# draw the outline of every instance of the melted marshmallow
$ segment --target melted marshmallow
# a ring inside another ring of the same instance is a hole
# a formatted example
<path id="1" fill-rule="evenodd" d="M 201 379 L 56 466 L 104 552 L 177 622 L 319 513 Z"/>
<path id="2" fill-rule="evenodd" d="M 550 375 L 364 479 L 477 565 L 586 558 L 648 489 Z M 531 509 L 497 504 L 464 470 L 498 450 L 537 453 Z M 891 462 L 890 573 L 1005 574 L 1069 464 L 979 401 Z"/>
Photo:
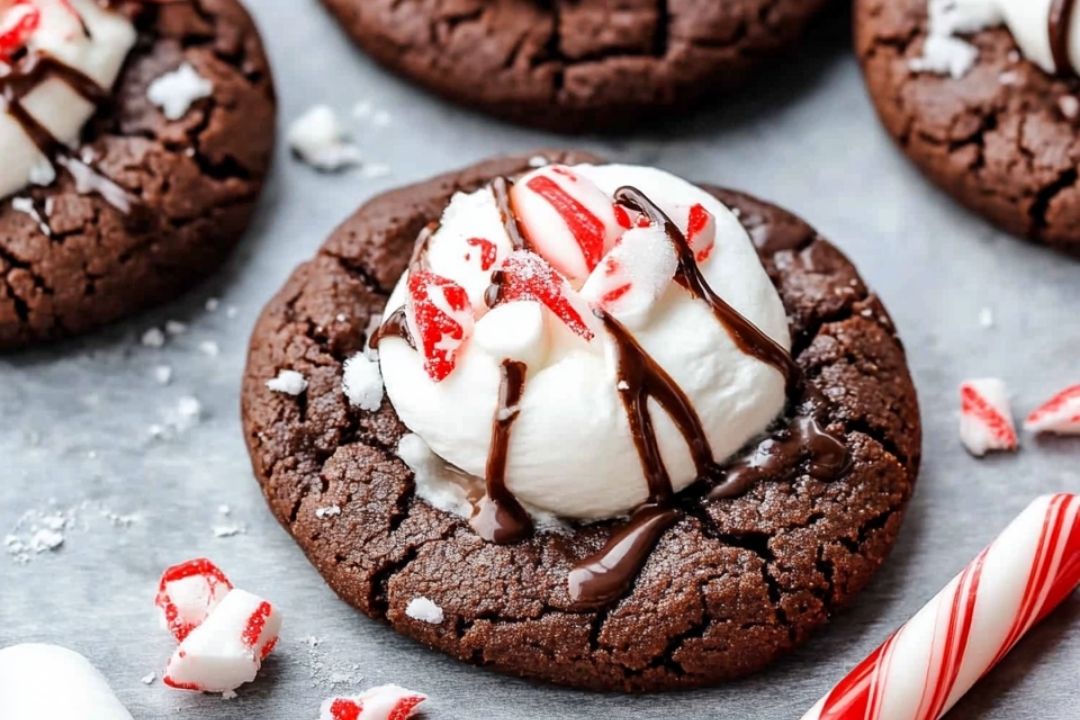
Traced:
<path id="1" fill-rule="evenodd" d="M 398 337 L 385 337 L 378 353 L 386 390 L 401 420 L 417 435 L 416 442 L 468 475 L 484 477 L 504 358 L 526 361 L 528 374 L 519 414 L 511 432 L 507 486 L 526 507 L 568 518 L 593 519 L 624 515 L 647 499 L 648 490 L 620 394 L 615 346 L 580 293 L 570 289 L 570 301 L 593 331 L 593 340 L 586 340 L 539 303 L 519 300 L 487 312 L 483 297 L 497 263 L 485 270 L 467 240 L 479 237 L 494 242 L 500 263 L 512 250 L 490 188 L 454 196 L 427 248 L 431 270 L 464 286 L 479 317 L 473 334 L 458 350 L 454 371 L 437 383 L 425 372 L 423 356 Z M 699 413 L 718 463 L 760 434 L 783 409 L 786 385 L 779 371 L 741 352 L 706 303 L 694 299 L 673 280 L 660 289 L 648 279 L 647 295 L 657 294 L 650 304 L 634 303 L 624 318 L 615 307 L 611 312 L 632 330 L 637 340 L 683 389 Z M 786 349 L 791 344 L 784 310 L 747 234 L 732 212 L 708 193 L 668 173 L 646 167 L 581 165 L 571 171 L 596 185 L 610 199 L 623 184 L 637 187 L 674 217 L 686 214 L 684 208 L 698 202 L 715 218 L 716 246 L 700 267 L 712 289 Z M 654 406 L 652 414 L 660 450 L 676 491 L 686 488 L 698 477 L 684 439 L 664 411 Z M 466 494 L 460 487 L 437 492 L 435 473 L 425 473 L 423 484 L 441 506 L 465 512 Z M 408 275 L 400 281 L 387 306 L 386 317 L 407 302 Z M 575 283 L 583 292 L 589 283 Z"/>

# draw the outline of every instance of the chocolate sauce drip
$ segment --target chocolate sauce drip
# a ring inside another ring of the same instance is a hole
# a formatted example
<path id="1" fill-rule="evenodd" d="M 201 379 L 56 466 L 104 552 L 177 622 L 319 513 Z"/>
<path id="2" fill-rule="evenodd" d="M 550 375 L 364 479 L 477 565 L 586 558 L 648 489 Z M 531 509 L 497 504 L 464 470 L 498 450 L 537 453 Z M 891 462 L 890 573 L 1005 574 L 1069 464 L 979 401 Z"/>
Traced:
<path id="1" fill-rule="evenodd" d="M 1049 34 L 1051 51 L 1057 74 L 1062 76 L 1075 74 L 1071 63 L 1069 47 L 1073 15 L 1076 8 L 1076 0 L 1053 0 L 1049 14 Z"/>
<path id="2" fill-rule="evenodd" d="M 675 495 L 669 475 L 662 459 L 651 415 L 648 400 L 655 400 L 670 417 L 683 436 L 689 448 L 699 475 L 705 475 L 713 466 L 713 454 L 703 426 L 689 398 L 676 382 L 637 342 L 631 333 L 607 312 L 597 312 L 616 346 L 620 393 L 626 412 L 630 429 L 648 485 L 650 503 L 666 503 Z"/>
<path id="3" fill-rule="evenodd" d="M 707 494 L 710 499 L 725 499 L 741 496 L 762 479 L 794 475 L 805 460 L 807 471 L 812 477 L 824 481 L 830 481 L 844 474 L 850 466 L 850 457 L 845 444 L 824 430 L 813 416 L 797 416 L 782 433 L 764 440 L 745 458 L 725 468 L 721 481 Z"/>
<path id="4" fill-rule="evenodd" d="M 632 187 L 623 187 L 616 192 L 615 198 L 617 202 L 649 217 L 652 222 L 663 227 L 674 246 L 678 257 L 678 266 L 675 278 L 678 283 L 688 290 L 693 297 L 707 303 L 718 320 L 723 325 L 738 348 L 743 352 L 777 369 L 785 378 L 789 396 L 796 392 L 801 383 L 801 372 L 789 353 L 771 338 L 749 321 L 714 292 L 700 271 L 693 252 L 685 236 L 674 222 L 654 203 L 639 190 Z"/>
<path id="5" fill-rule="evenodd" d="M 392 312 L 370 337 L 368 344 L 371 349 L 376 350 L 385 337 L 396 337 L 402 339 L 413 349 L 418 349 L 408 324 L 405 306 L 403 305 Z"/>
<path id="6" fill-rule="evenodd" d="M 41 82 L 53 78 L 60 80 L 82 98 L 98 108 L 108 100 L 110 92 L 77 69 L 48 54 L 25 54 L 0 74 L 0 111 L 5 111 L 18 123 L 29 138 L 55 169 L 66 169 L 75 179 L 77 192 L 83 193 L 96 192 L 112 205 L 125 214 L 130 213 L 133 202 L 129 194 L 88 163 L 74 157 L 69 148 L 31 115 L 22 102 Z M 104 7 L 111 8 L 113 3 L 104 3 Z M 163 4 L 151 2 L 147 4 Z"/>
<path id="7" fill-rule="evenodd" d="M 521 230 L 519 220 L 513 206 L 510 195 L 510 190 L 513 182 L 504 177 L 498 177 L 492 182 L 491 187 L 500 217 L 514 250 L 527 249 L 527 243 Z"/>
<path id="8" fill-rule="evenodd" d="M 520 411 L 519 406 L 524 392 L 527 368 L 523 362 L 503 360 L 498 405 L 492 424 L 491 443 L 486 468 L 486 495 L 480 502 L 470 524 L 483 539 L 498 544 L 507 544 L 519 541 L 530 535 L 533 529 L 531 518 L 506 486 L 506 476 L 511 428 Z"/>
<path id="9" fill-rule="evenodd" d="M 679 510 L 651 503 L 638 508 L 627 523 L 612 536 L 600 551 L 578 562 L 568 575 L 569 593 L 576 609 L 587 609 L 601 607 L 617 600 L 624 595 L 639 574 L 652 551 L 662 536 L 680 518 Z"/>

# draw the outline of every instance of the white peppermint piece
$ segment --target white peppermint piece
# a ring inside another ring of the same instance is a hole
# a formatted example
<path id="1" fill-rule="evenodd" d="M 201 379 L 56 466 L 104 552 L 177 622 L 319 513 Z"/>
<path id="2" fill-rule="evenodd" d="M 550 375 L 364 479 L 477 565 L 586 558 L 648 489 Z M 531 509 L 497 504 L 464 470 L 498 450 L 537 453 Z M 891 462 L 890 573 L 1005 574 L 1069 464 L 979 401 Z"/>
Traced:
<path id="1" fill-rule="evenodd" d="M 411 618 L 425 623 L 437 625 L 442 623 L 444 619 L 444 613 L 441 607 L 426 597 L 416 597 L 409 601 L 405 611 L 406 615 Z"/>
<path id="2" fill-rule="evenodd" d="M 293 370 L 281 370 L 275 378 L 270 380 L 266 381 L 266 387 L 272 391 L 295 396 L 302 394 L 308 388 L 308 382 L 302 374 Z"/>
<path id="3" fill-rule="evenodd" d="M 360 150 L 348 140 L 337 116 L 328 105 L 316 105 L 294 121 L 288 130 L 288 142 L 295 154 L 306 163 L 319 170 L 330 172 L 360 163 Z"/>
<path id="4" fill-rule="evenodd" d="M 160 108 L 167 119 L 173 121 L 178 120 L 186 115 L 192 104 L 197 100 L 212 96 L 214 88 L 213 83 L 200 75 L 190 63 L 185 62 L 178 68 L 155 79 L 147 88 L 147 96 L 150 101 Z"/>
<path id="5" fill-rule="evenodd" d="M 1029 414 L 1024 423 L 1025 430 L 1035 433 L 1051 433 L 1061 435 L 1080 435 L 1080 385 L 1074 385 L 1060 392 L 1041 406 Z"/>
<path id="6" fill-rule="evenodd" d="M 343 372 L 343 390 L 351 405 L 370 412 L 378 411 L 382 403 L 384 395 L 384 386 L 378 362 L 372 359 L 361 351 L 345 361 Z"/>
<path id="7" fill-rule="evenodd" d="M 170 631 L 178 641 L 182 641 L 207 618 L 233 588 L 232 584 L 218 567 L 205 558 L 198 558 L 168 568 L 160 578 L 154 605 L 159 609 L 159 619 L 161 627 Z"/>
<path id="8" fill-rule="evenodd" d="M 604 258 L 590 276 L 581 291 L 581 295 L 594 307 L 601 308 L 632 327 L 645 317 L 656 301 L 672 282 L 678 262 L 674 246 L 664 230 L 656 225 L 645 228 L 636 228 L 626 231 L 621 241 Z"/>
<path id="9" fill-rule="evenodd" d="M 179 689 L 213 692 L 233 691 L 241 685 L 255 679 L 263 661 L 275 645 L 282 622 L 282 616 L 271 603 L 246 591 L 235 589 L 230 591 L 210 615 L 182 641 L 168 663 L 163 680 L 166 685 Z"/>
<path id="10" fill-rule="evenodd" d="M 357 696 L 327 698 L 320 707 L 320 720 L 339 720 L 344 717 L 353 718 L 357 720 L 407 720 L 412 717 L 417 707 L 428 698 L 424 695 L 392 684 L 372 688 Z"/>
<path id="11" fill-rule="evenodd" d="M 0 649 L 0 717 L 4 720 L 58 720 L 64 718 L 83 718 L 97 720 L 132 720 L 132 716 L 115 696 L 104 676 L 83 656 L 73 651 L 53 645 L 37 644 L 20 644 Z"/>

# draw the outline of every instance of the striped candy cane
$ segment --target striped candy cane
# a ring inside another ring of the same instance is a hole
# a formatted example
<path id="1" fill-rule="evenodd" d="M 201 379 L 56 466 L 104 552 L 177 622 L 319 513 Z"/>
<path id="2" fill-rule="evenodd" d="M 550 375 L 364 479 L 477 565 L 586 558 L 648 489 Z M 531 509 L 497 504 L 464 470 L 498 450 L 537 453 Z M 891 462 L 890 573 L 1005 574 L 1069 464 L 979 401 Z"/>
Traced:
<path id="1" fill-rule="evenodd" d="M 1080 582 L 1080 496 L 1073 493 L 1039 497 L 934 598 L 857 667 L 807 713 L 802 720 L 937 720 L 1012 649 L 1025 633 L 1064 600 Z"/>

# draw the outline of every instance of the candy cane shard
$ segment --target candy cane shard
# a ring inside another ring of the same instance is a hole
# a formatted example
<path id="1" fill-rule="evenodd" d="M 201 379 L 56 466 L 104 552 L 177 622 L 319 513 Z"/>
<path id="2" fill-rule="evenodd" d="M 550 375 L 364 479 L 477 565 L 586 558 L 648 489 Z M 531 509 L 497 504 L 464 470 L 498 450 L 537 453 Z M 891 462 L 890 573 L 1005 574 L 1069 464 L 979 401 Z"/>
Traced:
<path id="1" fill-rule="evenodd" d="M 159 608 L 162 625 L 172 633 L 178 642 L 185 640 L 186 636 L 203 622 L 233 587 L 231 583 L 222 571 L 208 559 L 198 558 L 169 567 L 161 576 L 154 604 Z"/>
<path id="2" fill-rule="evenodd" d="M 1080 383 L 1067 388 L 1058 393 L 1052 398 L 1028 415 L 1024 423 L 1025 430 L 1035 433 L 1051 433 L 1065 435 L 1080 435 Z"/>
<path id="3" fill-rule="evenodd" d="M 1029 629 L 1045 617 L 1080 584 L 1080 496 L 1072 493 L 1038 497 L 986 548 L 934 598 L 859 665 L 805 715 L 802 720 L 937 720 L 1013 648 Z"/>
<path id="4" fill-rule="evenodd" d="M 231 590 L 210 615 L 181 642 L 168 664 L 162 681 L 167 685 L 178 689 L 209 692 L 227 692 L 255 679 L 263 661 L 275 646 L 282 621 L 281 615 L 272 604 L 244 590 Z"/>
<path id="5" fill-rule="evenodd" d="M 963 444 L 973 455 L 980 457 L 991 451 L 1015 451 L 1018 447 L 1018 440 L 1012 418 L 1007 387 L 1003 381 L 995 378 L 968 380 L 961 385 L 961 411 L 960 434 Z"/>
<path id="6" fill-rule="evenodd" d="M 426 696 L 392 684 L 372 688 L 357 696 L 347 697 L 332 697 L 324 701 L 320 709 L 320 720 L 405 720 L 412 717 L 418 705 L 427 700 Z"/>

